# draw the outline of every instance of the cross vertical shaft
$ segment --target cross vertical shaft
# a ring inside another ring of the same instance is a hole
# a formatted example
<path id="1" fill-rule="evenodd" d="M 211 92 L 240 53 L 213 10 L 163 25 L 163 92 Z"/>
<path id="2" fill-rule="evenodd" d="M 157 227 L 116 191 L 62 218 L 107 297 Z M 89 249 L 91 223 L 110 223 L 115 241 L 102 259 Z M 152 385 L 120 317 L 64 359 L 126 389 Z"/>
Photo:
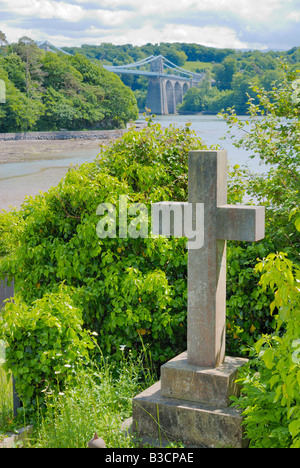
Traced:
<path id="1" fill-rule="evenodd" d="M 204 246 L 199 249 L 189 250 L 188 259 L 188 334 L 187 339 L 188 363 L 208 367 L 217 367 L 223 363 L 225 356 L 226 294 L 226 240 L 217 240 L 217 207 L 227 204 L 227 155 L 225 151 L 212 152 L 190 152 L 189 157 L 189 203 L 204 203 Z"/>

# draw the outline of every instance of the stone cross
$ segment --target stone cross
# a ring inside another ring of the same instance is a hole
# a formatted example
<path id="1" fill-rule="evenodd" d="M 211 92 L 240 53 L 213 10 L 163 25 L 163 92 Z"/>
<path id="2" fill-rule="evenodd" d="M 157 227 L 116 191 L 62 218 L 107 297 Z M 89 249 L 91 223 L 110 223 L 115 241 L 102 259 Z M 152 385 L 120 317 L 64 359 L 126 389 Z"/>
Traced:
<path id="1" fill-rule="evenodd" d="M 254 242 L 264 238 L 265 226 L 265 211 L 264 207 L 241 205 L 233 206 L 227 204 L 227 175 L 228 167 L 226 151 L 193 151 L 189 153 L 188 203 L 193 209 L 193 223 L 197 226 L 196 214 L 202 212 L 197 207 L 204 207 L 204 226 L 201 226 L 201 234 L 194 231 L 203 241 L 198 248 L 188 248 L 188 315 L 187 356 L 188 364 L 196 365 L 202 367 L 215 368 L 223 364 L 225 357 L 226 319 L 226 240 L 232 240 Z M 159 217 L 153 215 L 153 223 L 152 228 L 153 234 L 170 235 L 170 224 L 159 222 Z M 166 213 L 166 202 L 154 204 L 152 208 L 154 214 L 159 212 Z M 180 204 L 167 201 L 170 209 L 174 208 L 174 214 Z M 187 203 L 182 203 L 182 213 L 186 207 Z"/>

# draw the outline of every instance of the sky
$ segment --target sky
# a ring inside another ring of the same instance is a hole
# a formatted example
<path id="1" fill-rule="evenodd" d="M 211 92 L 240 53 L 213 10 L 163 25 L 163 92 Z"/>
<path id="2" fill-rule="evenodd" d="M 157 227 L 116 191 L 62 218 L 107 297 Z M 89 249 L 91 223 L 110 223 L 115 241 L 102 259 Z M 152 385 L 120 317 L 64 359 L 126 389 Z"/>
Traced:
<path id="1" fill-rule="evenodd" d="M 9 42 L 16 42 L 21 36 L 28 36 L 37 41 L 47 40 L 57 46 L 79 46 L 83 44 L 99 44 L 109 42 L 117 45 L 124 44 L 142 45 L 147 43 L 174 42 L 184 42 L 201 44 L 207 46 L 222 48 L 272 50 L 287 50 L 300 45 L 300 0 L 0 0 L 0 30 L 5 33 Z"/>

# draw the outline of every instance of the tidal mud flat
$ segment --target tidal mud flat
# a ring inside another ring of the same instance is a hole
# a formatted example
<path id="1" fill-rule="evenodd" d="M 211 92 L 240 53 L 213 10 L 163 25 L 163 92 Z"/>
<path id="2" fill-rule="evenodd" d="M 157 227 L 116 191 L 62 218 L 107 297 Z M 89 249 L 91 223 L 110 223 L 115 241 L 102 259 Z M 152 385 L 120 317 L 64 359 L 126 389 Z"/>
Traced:
<path id="1" fill-rule="evenodd" d="M 132 125 L 130 124 L 126 129 L 83 131 L 36 132 L 17 134 L 0 134 L 0 210 L 8 210 L 12 207 L 19 207 L 24 201 L 26 196 L 34 196 L 41 192 L 47 192 L 51 186 L 56 186 L 69 169 L 70 165 L 80 165 L 86 162 L 92 162 L 101 151 L 102 147 L 107 145 L 124 135 Z M 134 123 L 134 127 L 137 132 L 145 127 L 146 123 L 142 121 Z"/>
<path id="2" fill-rule="evenodd" d="M 28 162 L 35 160 L 45 154 L 46 157 L 51 156 L 54 160 L 56 156 L 59 159 L 64 152 L 78 151 L 99 148 L 100 153 L 100 145 L 105 142 L 102 140 L 11 140 L 9 141 L 0 141 L 0 165 L 9 163 Z M 0 175 L 1 173 L 1 165 L 0 167 Z"/>
<path id="3" fill-rule="evenodd" d="M 18 140 L 0 141 L 0 210 L 9 210 L 11 206 L 19 208 L 27 196 L 34 196 L 41 192 L 47 191 L 50 187 L 58 184 L 61 179 L 67 172 L 71 164 L 74 165 L 93 161 L 101 150 L 101 146 L 106 145 L 114 139 L 69 139 L 67 140 Z"/>

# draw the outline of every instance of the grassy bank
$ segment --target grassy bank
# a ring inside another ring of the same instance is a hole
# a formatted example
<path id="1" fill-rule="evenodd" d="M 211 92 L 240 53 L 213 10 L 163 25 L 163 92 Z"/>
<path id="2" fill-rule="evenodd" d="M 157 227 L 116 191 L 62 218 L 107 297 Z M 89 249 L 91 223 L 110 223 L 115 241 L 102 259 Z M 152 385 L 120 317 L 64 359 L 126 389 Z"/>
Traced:
<path id="1" fill-rule="evenodd" d="M 88 441 L 93 438 L 95 431 L 105 442 L 107 448 L 137 448 L 140 442 L 131 435 L 127 434 L 123 427 L 124 422 L 132 416 L 132 398 L 149 386 L 153 384 L 156 379 L 155 373 L 151 369 L 151 361 L 144 355 L 138 359 L 133 359 L 129 352 L 129 356 L 125 357 L 118 363 L 108 362 L 102 358 L 95 361 L 87 366 L 76 369 L 76 384 L 61 391 L 58 387 L 55 392 L 47 392 L 45 410 L 38 409 L 35 416 L 33 436 L 30 441 L 30 448 L 87 448 Z M 0 418 L 0 434 L 12 429 L 13 425 L 7 422 L 8 411 L 6 406 L 6 418 Z M 19 418 L 19 427 L 34 422 L 26 419 L 26 408 Z"/>
<path id="2" fill-rule="evenodd" d="M 12 381 L 10 375 L 8 377 L 6 372 L 3 370 L 2 365 L 4 363 L 5 355 L 4 347 L 2 342 L 0 340 L 0 442 L 1 440 L 1 434 L 5 433 L 12 421 Z"/>

